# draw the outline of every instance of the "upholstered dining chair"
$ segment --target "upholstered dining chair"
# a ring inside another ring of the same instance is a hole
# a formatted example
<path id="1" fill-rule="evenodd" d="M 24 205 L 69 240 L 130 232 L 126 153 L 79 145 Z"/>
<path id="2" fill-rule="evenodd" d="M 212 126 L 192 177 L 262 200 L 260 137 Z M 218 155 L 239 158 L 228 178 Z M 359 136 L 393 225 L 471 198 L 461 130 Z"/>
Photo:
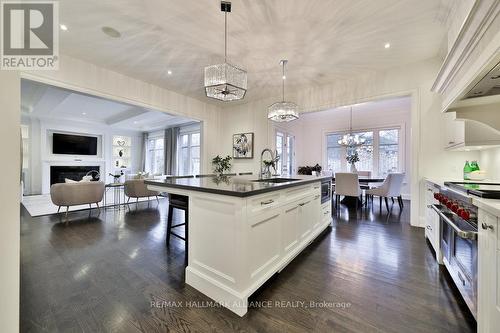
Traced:
<path id="1" fill-rule="evenodd" d="M 390 197 L 394 203 L 394 197 L 398 198 L 397 199 L 401 210 L 404 206 L 401 194 L 404 177 L 404 173 L 389 173 L 384 181 L 381 186 L 372 189 L 366 190 L 366 195 L 370 197 L 373 203 L 373 196 L 379 196 L 379 201 L 380 211 L 382 208 L 382 198 L 384 198 L 387 211 L 390 212 L 389 208 L 388 199 Z"/>
<path id="2" fill-rule="evenodd" d="M 337 211 L 338 209 L 340 198 L 340 196 L 356 197 L 357 199 L 361 196 L 362 192 L 359 183 L 359 178 L 357 173 L 335 173 L 335 189 L 334 193 L 335 197 L 335 207 Z M 356 211 L 358 207 L 358 200 L 356 200 Z"/>

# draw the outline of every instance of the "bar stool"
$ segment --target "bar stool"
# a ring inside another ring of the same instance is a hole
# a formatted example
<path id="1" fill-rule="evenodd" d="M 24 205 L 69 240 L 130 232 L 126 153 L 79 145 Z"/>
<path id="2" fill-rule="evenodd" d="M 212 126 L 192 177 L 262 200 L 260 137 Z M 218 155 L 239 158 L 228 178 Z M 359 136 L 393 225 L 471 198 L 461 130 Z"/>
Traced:
<path id="1" fill-rule="evenodd" d="M 169 203 L 167 223 L 166 244 L 169 247 L 170 240 L 170 236 L 173 236 L 183 240 L 187 243 L 188 237 L 188 208 L 189 204 L 188 197 L 186 196 L 174 194 L 169 194 Z M 184 210 L 184 223 L 180 223 L 173 225 L 173 213 L 174 209 Z M 172 229 L 176 228 L 181 226 L 185 226 L 185 235 L 184 237 L 172 231 Z"/>

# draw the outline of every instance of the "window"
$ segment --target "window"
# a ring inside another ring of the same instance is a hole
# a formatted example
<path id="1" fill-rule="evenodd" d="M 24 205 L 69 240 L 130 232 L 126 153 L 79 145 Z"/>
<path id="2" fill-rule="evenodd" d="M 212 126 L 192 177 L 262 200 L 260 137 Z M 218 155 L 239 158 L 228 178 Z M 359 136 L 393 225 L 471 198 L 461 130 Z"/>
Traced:
<path id="1" fill-rule="evenodd" d="M 342 171 L 344 169 L 343 166 L 345 159 L 346 153 L 344 148 L 337 143 L 342 138 L 342 134 L 331 134 L 327 136 L 327 165 L 326 170 L 330 170 L 334 173 Z"/>
<path id="2" fill-rule="evenodd" d="M 147 149 L 146 164 L 146 168 L 149 173 L 156 174 L 164 174 L 164 137 L 155 137 L 147 140 Z"/>
<path id="3" fill-rule="evenodd" d="M 277 153 L 280 158 L 278 161 L 276 168 L 276 172 L 281 175 L 291 175 L 295 173 L 295 138 L 293 135 L 279 131 L 276 131 L 276 149 Z"/>
<path id="4" fill-rule="evenodd" d="M 363 136 L 366 140 L 364 144 L 358 147 L 354 148 L 358 153 L 360 161 L 356 163 L 356 169 L 360 171 L 371 171 L 373 176 L 385 176 L 391 172 L 396 172 L 400 170 L 401 151 L 399 147 L 401 144 L 401 130 L 398 128 L 376 130 L 359 132 L 355 132 L 352 134 Z M 330 170 L 334 173 L 349 170 L 349 166 L 345 158 L 349 152 L 346 148 L 339 145 L 338 141 L 346 133 L 342 133 L 332 133 L 326 135 L 326 170 Z"/>
<path id="5" fill-rule="evenodd" d="M 178 162 L 178 175 L 194 175 L 200 173 L 200 132 L 192 132 L 180 134 L 179 139 Z"/>
<path id="6" fill-rule="evenodd" d="M 379 176 L 385 176 L 389 173 L 398 171 L 399 161 L 399 130 L 395 129 L 388 130 L 381 130 L 379 133 L 379 168 L 378 172 Z"/>
<path id="7" fill-rule="evenodd" d="M 352 134 L 358 135 L 366 140 L 364 144 L 360 146 L 355 149 L 358 153 L 360 161 L 355 163 L 357 170 L 362 171 L 373 171 L 373 164 L 374 160 L 373 155 L 373 132 L 358 132 Z"/>

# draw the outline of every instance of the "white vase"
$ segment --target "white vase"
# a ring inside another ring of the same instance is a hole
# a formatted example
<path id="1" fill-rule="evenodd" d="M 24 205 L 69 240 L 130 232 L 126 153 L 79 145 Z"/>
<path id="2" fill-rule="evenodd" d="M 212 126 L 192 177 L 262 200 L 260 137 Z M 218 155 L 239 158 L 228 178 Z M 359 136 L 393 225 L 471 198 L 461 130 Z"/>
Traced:
<path id="1" fill-rule="evenodd" d="M 350 169 L 351 173 L 357 173 L 357 171 L 356 167 L 354 163 L 351 163 Z"/>

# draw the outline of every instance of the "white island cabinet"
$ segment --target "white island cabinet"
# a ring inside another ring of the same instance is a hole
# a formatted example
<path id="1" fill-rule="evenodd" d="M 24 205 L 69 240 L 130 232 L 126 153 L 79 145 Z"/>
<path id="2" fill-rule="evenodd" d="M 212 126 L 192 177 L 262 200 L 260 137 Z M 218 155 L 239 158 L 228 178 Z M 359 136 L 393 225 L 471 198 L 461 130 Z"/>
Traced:
<path id="1" fill-rule="evenodd" d="M 500 332 L 500 243 L 499 239 L 500 233 L 498 217 L 489 213 L 483 209 L 479 209 L 478 224 L 479 235 L 478 240 L 478 332 L 483 333 L 495 333 Z"/>
<path id="2" fill-rule="evenodd" d="M 279 272 L 319 235 L 332 221 L 330 200 L 321 205 L 321 194 L 320 185 L 323 178 L 302 177 L 294 183 L 274 184 L 261 183 L 242 178 L 231 179 L 221 184 L 214 184 L 211 179 L 175 180 L 175 187 L 168 183 L 148 182 L 148 187 L 153 190 L 184 195 L 189 198 L 188 257 L 185 282 L 242 317 L 247 311 L 247 298 L 275 273 Z"/>

